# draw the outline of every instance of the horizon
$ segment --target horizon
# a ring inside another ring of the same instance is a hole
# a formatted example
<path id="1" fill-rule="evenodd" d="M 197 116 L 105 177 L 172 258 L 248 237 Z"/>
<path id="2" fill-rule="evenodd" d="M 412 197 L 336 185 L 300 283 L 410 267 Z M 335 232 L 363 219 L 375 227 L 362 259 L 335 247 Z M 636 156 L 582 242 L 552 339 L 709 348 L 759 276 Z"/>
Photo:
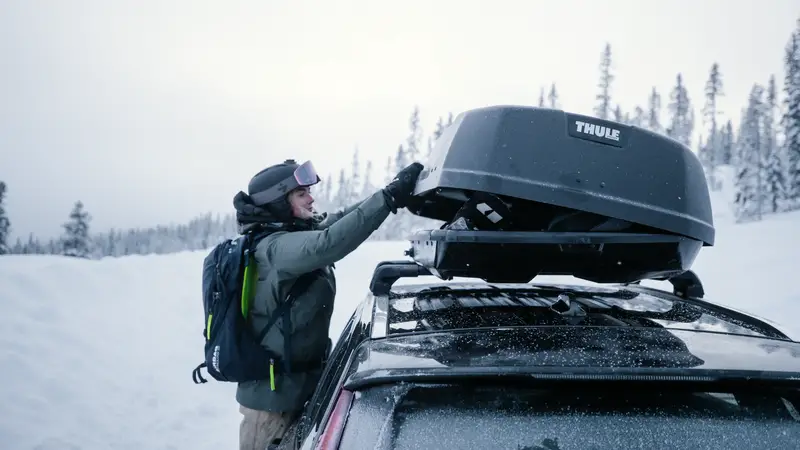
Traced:
<path id="1" fill-rule="evenodd" d="M 539 90 L 555 82 L 563 110 L 592 115 L 603 47 L 609 42 L 612 52 L 612 102 L 630 113 L 636 105 L 644 106 L 653 85 L 662 96 L 662 121 L 668 120 L 667 106 L 676 75 L 682 73 L 695 113 L 692 149 L 702 129 L 703 89 L 712 64 L 719 63 L 723 80 L 722 119 L 737 124 L 753 83 L 765 85 L 773 74 L 783 99 L 783 53 L 800 15 L 800 5 L 789 1 L 731 3 L 719 1 L 655 4 L 618 0 L 602 4 L 498 1 L 490 8 L 478 2 L 412 2 L 389 9 L 366 1 L 272 4 L 237 2 L 214 8 L 176 2 L 128 5 L 95 0 L 37 8 L 35 2 L 7 2 L 0 20 L 5 46 L 0 46 L 0 55 L 9 68 L 0 75 L 0 150 L 6 163 L 0 177 L 8 186 L 5 208 L 11 221 L 11 243 L 30 234 L 44 240 L 57 237 L 75 202 L 81 200 L 91 215 L 94 232 L 185 223 L 203 214 L 232 214 L 231 199 L 259 169 L 287 158 L 313 160 L 322 176 L 349 169 L 354 148 L 373 163 L 373 180 L 380 188 L 386 160 L 406 138 L 408 117 L 416 105 L 420 108 L 423 136 L 429 136 L 438 117 L 492 104 L 538 105 Z"/>

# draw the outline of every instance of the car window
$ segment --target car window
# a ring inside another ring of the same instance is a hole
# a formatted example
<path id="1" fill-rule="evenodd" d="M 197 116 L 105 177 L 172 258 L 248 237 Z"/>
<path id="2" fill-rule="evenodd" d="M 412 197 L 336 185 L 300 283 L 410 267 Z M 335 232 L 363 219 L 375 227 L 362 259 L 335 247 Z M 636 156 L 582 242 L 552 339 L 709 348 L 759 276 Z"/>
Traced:
<path id="1" fill-rule="evenodd" d="M 701 389 L 673 390 L 653 388 L 538 389 L 510 384 L 502 386 L 405 384 L 370 388 L 358 394 L 349 415 L 340 448 L 352 449 L 415 450 L 428 447 L 445 450 L 470 448 L 544 450 L 651 448 L 666 449 L 793 449 L 800 440 L 800 416 L 797 412 L 797 391 L 794 397 L 756 393 L 747 399 L 727 391 L 711 392 Z"/>

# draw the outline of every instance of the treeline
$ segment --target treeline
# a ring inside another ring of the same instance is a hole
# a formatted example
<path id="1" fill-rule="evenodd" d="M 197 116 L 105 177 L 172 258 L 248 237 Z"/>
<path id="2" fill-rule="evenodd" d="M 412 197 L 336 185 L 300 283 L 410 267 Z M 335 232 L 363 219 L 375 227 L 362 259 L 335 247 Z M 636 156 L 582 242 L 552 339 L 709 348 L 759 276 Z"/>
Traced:
<path id="1" fill-rule="evenodd" d="M 594 117 L 614 120 L 665 135 L 695 150 L 702 162 L 711 190 L 723 189 L 719 170 L 728 166 L 734 171 L 732 205 L 739 221 L 758 220 L 766 214 L 800 209 L 800 18 L 785 47 L 783 81 L 781 87 L 774 73 L 769 79 L 755 82 L 734 125 L 736 115 L 720 110 L 719 99 L 724 95 L 723 68 L 716 62 L 711 63 L 698 115 L 682 72 L 675 73 L 675 84 L 664 97 L 655 86 L 644 96 L 643 103 L 626 111 L 613 97 L 614 76 L 611 46 L 607 44 L 601 53 Z M 112 257 L 136 254 L 159 254 L 205 249 L 222 239 L 237 235 L 234 214 L 205 214 L 183 225 L 159 226 L 143 229 L 111 230 L 98 233 L 91 232 L 91 217 L 80 201 L 76 202 L 63 227 L 63 235 L 43 242 L 34 236 L 9 242 L 11 223 L 3 207 L 7 186 L 0 180 L 0 254 L 56 254 L 88 258 Z M 408 136 L 378 169 L 371 160 L 363 160 L 358 148 L 353 150 L 350 167 L 329 175 L 314 191 L 319 210 L 330 211 L 349 205 L 365 197 L 379 187 L 373 184 L 378 170 L 383 172 L 382 183 L 388 183 L 398 170 L 415 160 L 425 160 L 442 131 L 454 120 L 452 112 L 438 118 L 435 129 L 426 136 L 421 126 L 420 110 L 415 106 L 407 123 Z M 389 218 L 371 239 L 377 240 L 402 240 L 414 229 L 436 227 L 441 223 L 417 217 L 404 211 Z M 560 104 L 558 87 L 554 83 L 540 90 L 539 106 L 570 110 Z"/>

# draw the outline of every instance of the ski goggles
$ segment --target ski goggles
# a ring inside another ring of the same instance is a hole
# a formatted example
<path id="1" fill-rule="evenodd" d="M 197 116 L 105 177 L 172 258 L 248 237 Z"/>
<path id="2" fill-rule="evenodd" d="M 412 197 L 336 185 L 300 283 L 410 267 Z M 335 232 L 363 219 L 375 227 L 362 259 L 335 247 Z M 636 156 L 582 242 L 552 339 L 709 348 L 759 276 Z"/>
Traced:
<path id="1" fill-rule="evenodd" d="M 311 161 L 307 161 L 300 165 L 294 170 L 293 175 L 281 181 L 275 185 L 263 191 L 254 194 L 250 196 L 255 205 L 263 205 L 274 201 L 282 197 L 297 188 L 310 186 L 316 184 L 321 181 Z"/>

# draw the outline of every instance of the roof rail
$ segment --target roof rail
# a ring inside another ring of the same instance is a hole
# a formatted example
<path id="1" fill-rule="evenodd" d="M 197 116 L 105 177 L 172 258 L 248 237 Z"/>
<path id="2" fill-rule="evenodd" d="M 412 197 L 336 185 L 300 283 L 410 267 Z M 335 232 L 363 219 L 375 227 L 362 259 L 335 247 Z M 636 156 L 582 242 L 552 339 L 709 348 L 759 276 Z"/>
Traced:
<path id="1" fill-rule="evenodd" d="M 370 290 L 373 295 L 386 295 L 390 292 L 392 285 L 401 278 L 410 278 L 433 275 L 429 270 L 413 261 L 407 260 L 397 260 L 393 261 L 383 261 L 379 263 L 374 270 L 370 285 Z"/>
<path id="2" fill-rule="evenodd" d="M 388 295 L 393 285 L 401 278 L 414 278 L 422 276 L 431 276 L 435 275 L 429 269 L 411 260 L 393 260 L 379 262 L 374 270 L 370 284 L 370 292 L 374 295 Z M 673 286 L 673 294 L 685 298 L 703 298 L 705 293 L 701 280 L 691 269 L 667 279 Z M 639 284 L 638 280 L 630 284 Z"/>
<path id="3" fill-rule="evenodd" d="M 703 298 L 705 293 L 703 285 L 698 276 L 692 271 L 692 270 L 688 270 L 680 274 L 667 279 L 673 285 L 673 294 L 685 298 Z"/>

